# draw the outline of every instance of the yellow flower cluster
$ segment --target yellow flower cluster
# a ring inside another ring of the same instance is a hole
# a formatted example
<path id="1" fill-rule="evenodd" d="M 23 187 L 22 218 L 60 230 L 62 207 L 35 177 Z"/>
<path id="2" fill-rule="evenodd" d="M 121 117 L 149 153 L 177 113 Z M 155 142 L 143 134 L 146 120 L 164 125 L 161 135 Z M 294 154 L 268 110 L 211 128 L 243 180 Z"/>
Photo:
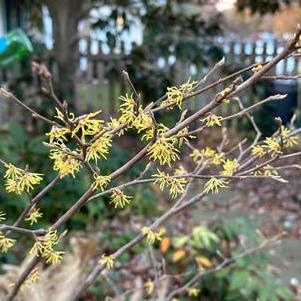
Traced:
<path id="1" fill-rule="evenodd" d="M 18 168 L 9 162 L 8 164 L 5 164 L 6 171 L 4 177 L 6 180 L 5 185 L 6 191 L 10 193 L 13 192 L 19 195 L 24 191 L 28 192 L 34 188 L 33 186 L 36 185 L 40 184 L 43 179 L 42 174 L 36 173 L 32 173 L 22 169 Z"/>
<path id="2" fill-rule="evenodd" d="M 124 207 L 128 204 L 130 204 L 132 197 L 127 195 L 120 189 L 114 189 L 112 193 L 111 198 L 112 199 L 111 203 L 113 203 L 115 208 L 119 207 L 123 208 Z"/>
<path id="3" fill-rule="evenodd" d="M 252 68 L 252 71 L 255 73 L 263 69 L 263 65 L 262 64 L 258 64 L 258 65 Z"/>
<path id="4" fill-rule="evenodd" d="M 162 191 L 167 187 L 169 188 L 169 191 L 172 197 L 172 198 L 176 198 L 178 194 L 183 193 L 185 189 L 185 187 L 187 183 L 187 179 L 185 178 L 175 178 L 171 177 L 168 173 L 163 172 L 157 169 L 157 173 L 152 176 L 156 178 L 155 183 L 160 185 L 159 186 Z M 180 175 L 185 173 L 186 172 L 182 173 L 181 174 L 182 170 L 176 170 L 175 175 Z"/>
<path id="5" fill-rule="evenodd" d="M 227 188 L 228 186 L 228 182 L 226 180 L 222 179 L 218 179 L 214 177 L 210 178 L 205 184 L 204 188 L 204 192 L 207 193 L 211 192 L 212 194 L 216 194 L 218 193 L 220 188 Z"/>
<path id="6" fill-rule="evenodd" d="M 67 134 L 71 131 L 70 130 L 64 127 L 60 127 L 54 126 L 51 129 L 51 131 L 45 135 L 49 136 L 49 142 L 52 144 L 60 145 L 64 143 L 64 141 L 67 141 L 66 134 Z"/>
<path id="7" fill-rule="evenodd" d="M 239 163 L 235 160 L 226 159 L 223 163 L 223 169 L 221 173 L 223 175 L 228 176 L 232 176 L 236 170 L 239 166 Z"/>
<path id="8" fill-rule="evenodd" d="M 296 135 L 291 135 L 291 131 L 289 129 L 282 125 L 281 128 L 281 134 L 283 138 L 284 142 L 284 146 L 289 148 L 294 146 L 298 144 L 298 138 L 300 138 Z"/>
<path id="9" fill-rule="evenodd" d="M 29 288 L 32 284 L 37 283 L 40 278 L 40 271 L 38 269 L 34 269 L 36 270 L 33 270 L 25 281 L 22 285 L 21 289 L 23 290 Z"/>
<path id="10" fill-rule="evenodd" d="M 168 87 L 166 93 L 167 99 L 162 102 L 162 105 L 165 106 L 170 106 L 171 108 L 175 106 L 178 106 L 181 110 L 182 104 L 182 102 L 184 98 L 184 92 L 178 88 L 174 86 L 175 87 Z"/>
<path id="11" fill-rule="evenodd" d="M 230 87 L 227 87 L 217 95 L 217 99 L 221 99 L 223 103 L 228 104 L 230 103 L 230 99 L 227 96 L 233 91 L 233 87 L 232 86 L 228 86 Z"/>
<path id="12" fill-rule="evenodd" d="M 106 157 L 109 152 L 111 145 L 112 140 L 110 134 L 106 132 L 105 132 L 95 141 L 88 147 L 87 152 L 86 161 L 90 161 L 91 159 L 95 161 L 97 164 L 97 161 L 101 158 L 107 159 L 106 158 L 108 157 Z"/>
<path id="13" fill-rule="evenodd" d="M 278 169 L 276 169 L 272 166 L 268 164 L 263 167 L 259 169 L 254 172 L 254 175 L 258 175 L 271 176 L 278 176 L 279 174 L 277 170 Z"/>
<path id="14" fill-rule="evenodd" d="M 122 122 L 118 119 L 110 117 L 110 119 L 111 121 L 107 124 L 109 128 L 109 130 L 117 130 L 120 126 L 121 128 Z M 118 130 L 118 136 L 120 136 L 124 134 L 125 130 L 126 129 L 120 128 L 120 130 Z"/>
<path id="15" fill-rule="evenodd" d="M 32 210 L 28 216 L 28 217 L 25 218 L 25 222 L 26 221 L 30 222 L 30 225 L 32 225 L 36 223 L 37 223 L 38 219 L 42 217 L 43 215 L 40 211 L 40 210 L 38 207 L 37 209 L 35 208 L 36 209 Z"/>
<path id="16" fill-rule="evenodd" d="M 122 102 L 122 103 L 119 108 L 119 110 L 121 113 L 120 119 L 119 120 L 123 123 L 130 124 L 135 120 L 136 116 L 134 110 L 135 105 L 135 101 L 132 93 L 130 97 L 127 93 L 125 96 L 120 96 L 119 98 Z"/>
<path id="17" fill-rule="evenodd" d="M 48 263 L 53 264 L 57 264 L 61 262 L 62 255 L 64 252 L 54 250 L 54 247 L 58 244 L 59 240 L 57 233 L 57 231 L 55 230 L 50 229 L 46 235 L 38 237 L 37 240 L 33 246 L 30 251 L 30 254 L 37 257 L 41 257 L 45 259 L 47 264 Z"/>
<path id="18" fill-rule="evenodd" d="M 101 113 L 101 109 L 99 111 L 85 115 L 77 117 L 76 120 L 77 125 L 73 128 L 72 132 L 72 136 L 78 133 L 81 133 L 81 139 L 84 143 L 86 140 L 86 136 L 92 136 L 98 133 L 101 129 L 104 122 L 103 120 L 93 118 L 95 117 Z"/>
<path id="19" fill-rule="evenodd" d="M 204 122 L 207 127 L 212 127 L 216 125 L 218 126 L 222 126 L 222 123 L 223 117 L 215 115 L 216 114 L 209 114 L 208 116 L 200 120 L 203 122 Z"/>
<path id="20" fill-rule="evenodd" d="M 168 87 L 167 90 L 166 94 L 167 98 L 166 100 L 162 101 L 161 105 L 163 106 L 167 106 L 171 108 L 178 106 L 181 110 L 182 106 L 183 98 L 193 90 L 196 83 L 195 81 L 190 81 L 190 79 L 185 83 L 183 84 L 178 88 L 174 86 L 172 87 Z"/>
<path id="21" fill-rule="evenodd" d="M 267 153 L 271 154 L 271 155 L 273 158 L 277 156 L 282 154 L 281 146 L 276 137 L 268 137 L 264 140 L 263 149 L 264 147 L 267 151 Z"/>
<path id="22" fill-rule="evenodd" d="M 0 252 L 4 253 L 8 253 L 6 252 L 14 245 L 15 241 L 16 240 L 12 239 L 5 237 L 5 236 L 0 230 Z"/>
<path id="23" fill-rule="evenodd" d="M 188 287 L 187 292 L 190 298 L 191 297 L 198 297 L 200 293 L 200 289 L 194 288 L 189 288 Z"/>
<path id="24" fill-rule="evenodd" d="M 102 192 L 106 188 L 109 183 L 111 179 L 111 177 L 109 176 L 102 176 L 95 173 L 94 176 L 94 181 L 91 187 L 92 187 L 93 191 L 94 190 L 100 189 Z"/>
<path id="25" fill-rule="evenodd" d="M 53 168 L 54 170 L 59 172 L 61 178 L 69 174 L 71 174 L 74 178 L 76 173 L 80 170 L 81 166 L 81 164 L 79 160 L 78 160 L 73 156 L 64 152 L 64 151 L 57 149 L 52 149 L 50 152 L 50 158 L 55 161 L 54 162 Z"/>
<path id="26" fill-rule="evenodd" d="M 69 114 L 68 118 L 73 124 L 72 129 L 67 128 L 63 127 L 53 126 L 50 132 L 46 134 L 49 138 L 50 143 L 60 145 L 66 141 L 67 141 L 66 134 L 70 133 L 72 137 L 76 134 L 81 134 L 81 139 L 84 143 L 86 140 L 86 136 L 92 136 L 100 132 L 105 121 L 94 118 L 101 113 L 101 109 L 99 111 L 92 113 L 80 116 L 75 118 L 74 114 Z M 64 115 L 56 108 L 57 115 L 55 117 L 59 119 L 65 123 Z"/>
<path id="27" fill-rule="evenodd" d="M 143 140 L 147 141 L 151 140 L 154 136 L 154 130 L 151 126 L 151 128 L 147 129 L 142 137 L 142 142 Z M 170 129 L 163 124 L 161 123 L 157 125 L 157 136 L 160 136 L 169 130 Z"/>
<path id="28" fill-rule="evenodd" d="M 63 122 L 65 122 L 64 116 L 62 112 L 57 108 L 55 108 L 56 112 L 56 115 L 54 117 L 62 121 Z M 67 113 L 68 116 L 67 117 L 70 121 L 74 121 L 75 119 L 75 115 L 72 113 Z"/>
<path id="29" fill-rule="evenodd" d="M 150 295 L 154 292 L 155 287 L 155 283 L 150 279 L 149 279 L 145 282 L 144 286 L 147 294 Z"/>
<path id="30" fill-rule="evenodd" d="M 139 133 L 145 130 L 146 130 L 150 131 L 147 136 L 151 135 L 152 138 L 152 126 L 153 122 L 151 116 L 143 111 L 143 110 L 142 106 L 139 106 L 138 111 L 139 112 L 135 112 L 135 101 L 133 98 L 133 94 L 129 97 L 127 93 L 126 96 L 121 96 L 120 99 L 124 102 L 120 105 L 120 109 L 121 114 L 120 118 L 120 122 L 125 123 L 129 126 L 135 128 L 138 132 Z"/>
<path id="31" fill-rule="evenodd" d="M 99 261 L 99 264 L 104 266 L 108 269 L 112 269 L 113 268 L 115 263 L 115 259 L 116 259 L 114 255 L 106 255 L 104 253 Z"/>
<path id="32" fill-rule="evenodd" d="M 219 165 L 223 163 L 225 158 L 225 156 L 223 153 L 219 153 L 209 147 L 207 147 L 201 150 L 194 149 L 190 156 L 193 160 L 194 162 L 199 163 L 204 159 L 210 159 L 210 163 L 211 163 L 214 165 Z"/>
<path id="33" fill-rule="evenodd" d="M 147 114 L 141 111 L 137 117 L 135 119 L 132 124 L 132 125 L 136 130 L 137 128 L 138 133 L 145 130 L 152 130 L 152 126 L 153 122 L 151 117 Z"/>
<path id="34" fill-rule="evenodd" d="M 252 147 L 251 153 L 253 156 L 257 156 L 261 158 L 265 156 L 266 154 L 266 153 L 263 147 L 259 145 L 256 145 Z"/>
<path id="35" fill-rule="evenodd" d="M 6 213 L 5 213 L 2 211 L 0 211 L 0 222 L 4 221 L 6 218 Z"/>
<path id="36" fill-rule="evenodd" d="M 166 165 L 166 164 L 170 166 L 171 163 L 179 159 L 178 153 L 179 151 L 175 146 L 175 139 L 171 137 L 171 138 L 160 137 L 160 138 L 156 140 L 154 144 L 151 145 L 149 149 L 148 154 L 151 160 L 158 160 L 161 166 L 162 165 Z"/>
<path id="37" fill-rule="evenodd" d="M 157 232 L 153 231 L 148 227 L 147 228 L 146 226 L 141 229 L 141 233 L 146 236 L 146 240 L 147 244 L 151 245 L 155 243 L 157 241 L 161 241 L 162 239 L 163 233 L 164 235 L 164 231 L 165 230 L 161 229 Z"/>

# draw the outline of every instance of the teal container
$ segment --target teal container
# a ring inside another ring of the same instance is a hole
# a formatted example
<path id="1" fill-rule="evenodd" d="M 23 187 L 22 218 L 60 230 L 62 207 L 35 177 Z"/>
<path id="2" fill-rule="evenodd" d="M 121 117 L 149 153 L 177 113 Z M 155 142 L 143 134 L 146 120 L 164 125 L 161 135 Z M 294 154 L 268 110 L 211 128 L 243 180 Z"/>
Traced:
<path id="1" fill-rule="evenodd" d="M 24 32 L 20 29 L 11 30 L 7 35 L 0 37 L 0 70 L 7 67 L 15 62 L 27 57 L 33 52 L 33 48 L 31 43 L 29 39 Z"/>

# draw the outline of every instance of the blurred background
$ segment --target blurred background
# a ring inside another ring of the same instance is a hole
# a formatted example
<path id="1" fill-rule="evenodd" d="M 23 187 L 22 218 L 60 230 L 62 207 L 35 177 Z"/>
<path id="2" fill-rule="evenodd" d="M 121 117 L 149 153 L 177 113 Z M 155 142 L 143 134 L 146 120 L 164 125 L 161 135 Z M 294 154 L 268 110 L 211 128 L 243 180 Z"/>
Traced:
<path id="1" fill-rule="evenodd" d="M 74 112 L 81 114 L 102 109 L 103 118 L 118 117 L 119 96 L 132 92 L 122 76 L 122 70 L 126 70 L 146 104 L 162 96 L 168 87 L 186 82 L 188 78 L 199 80 L 224 56 L 226 63 L 213 76 L 212 81 L 250 65 L 270 59 L 281 51 L 301 20 L 301 2 L 292 0 L 146 0 L 97 1 L 64 0 L 0 0 L 0 86 L 5 85 L 28 105 L 49 116 L 54 114 L 51 102 L 42 94 L 40 78 L 31 70 L 31 61 L 44 63 L 52 73 L 56 91 L 61 99 L 66 99 Z M 298 173 L 291 170 L 284 175 L 291 183 L 277 185 L 268 181 L 248 181 L 235 184 L 232 190 L 222 193 L 216 197 L 208 197 L 196 210 L 183 212 L 176 221 L 172 221 L 166 226 L 167 234 L 164 244 L 156 246 L 156 256 L 163 255 L 172 266 L 169 272 L 180 273 L 194 270 L 190 255 L 198 252 L 207 259 L 208 268 L 215 263 L 217 245 L 227 249 L 228 255 L 234 254 L 242 248 L 241 240 L 247 245 L 259 240 L 258 229 L 267 236 L 285 230 L 290 233 L 281 246 L 240 260 L 238 264 L 204 279 L 199 285 L 203 300 L 243 301 L 248 300 L 300 300 L 301 262 L 300 248 L 301 196 Z M 162 213 L 170 203 L 169 197 L 150 184 L 148 187 L 136 187 L 129 190 L 135 201 L 131 208 L 117 211 L 112 209 L 107 199 L 89 203 L 67 226 L 69 232 L 75 234 L 83 249 L 92 244 L 91 259 L 95 250 L 113 251 L 127 241 L 136 233 L 133 225 L 146 223 Z M 32 170 L 46 174 L 48 181 L 54 177 L 48 158 L 48 149 L 43 146 L 45 126 L 11 103 L 0 99 L 0 156 L 15 164 L 29 164 Z M 300 82 L 297 78 L 293 80 L 263 80 L 244 94 L 243 101 L 247 106 L 273 94 L 289 94 L 281 103 L 266 105 L 255 113 L 255 120 L 265 137 L 275 130 L 274 117 L 280 116 L 287 124 L 296 113 L 296 126 L 300 125 Z M 124 291 L 100 283 L 83 296 L 83 300 L 104 300 L 105 296 L 118 296 L 141 287 L 148 277 L 152 277 L 152 253 L 145 252 L 141 245 L 121 261 L 126 265 L 113 273 L 112 278 Z M 46 227 L 70 207 L 89 185 L 88 179 L 83 173 L 80 185 L 74 185 L 73 179 L 67 178 L 45 198 L 41 206 L 44 217 L 41 223 Z M 100 162 L 105 175 L 115 169 L 130 158 L 137 148 L 136 139 L 130 133 L 114 144 L 109 161 Z M 6 195 L 2 186 L 0 192 L 0 207 L 6 211 L 9 219 L 14 221 L 27 202 L 27 196 L 17 198 Z M 275 76 L 295 76 L 301 73 L 300 57 L 290 57 L 277 65 L 269 74 Z M 229 147 L 243 137 L 254 138 L 249 120 L 233 120 L 227 124 L 230 134 L 234 138 Z M 195 110 L 208 102 L 220 90 L 216 89 L 185 104 L 189 111 Z M 213 129 L 198 144 L 215 146 L 223 134 Z M 3 263 L 16 264 L 21 258 L 24 246 L 1 257 Z M 178 113 L 157 117 L 167 124 L 173 124 L 179 117 Z M 238 107 L 224 106 L 220 114 L 225 115 L 235 113 Z M 10 49 L 7 42 L 16 39 L 25 47 Z M 141 166 L 137 166 L 126 177 L 131 178 L 139 173 Z M 82 252 L 72 253 L 73 243 L 66 243 L 73 256 L 83 256 Z M 198 296 L 184 296 L 181 300 L 200 300 Z"/>

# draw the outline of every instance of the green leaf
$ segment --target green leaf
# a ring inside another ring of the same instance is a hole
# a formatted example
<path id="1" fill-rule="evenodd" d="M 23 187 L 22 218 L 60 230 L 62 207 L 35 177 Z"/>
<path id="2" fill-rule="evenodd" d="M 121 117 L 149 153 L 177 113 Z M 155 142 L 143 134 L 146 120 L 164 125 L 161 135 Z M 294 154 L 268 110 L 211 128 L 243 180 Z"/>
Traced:
<path id="1" fill-rule="evenodd" d="M 173 242 L 174 247 L 178 248 L 184 246 L 190 238 L 188 235 L 184 236 L 174 237 L 172 240 L 172 244 Z"/>

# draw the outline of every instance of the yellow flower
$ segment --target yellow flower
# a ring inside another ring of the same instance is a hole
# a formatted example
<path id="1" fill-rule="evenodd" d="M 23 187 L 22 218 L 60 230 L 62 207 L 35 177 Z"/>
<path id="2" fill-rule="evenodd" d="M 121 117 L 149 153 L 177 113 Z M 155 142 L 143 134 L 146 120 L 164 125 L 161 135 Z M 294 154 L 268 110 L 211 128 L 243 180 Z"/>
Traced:
<path id="1" fill-rule="evenodd" d="M 163 233 L 164 235 L 164 230 L 161 229 L 157 232 L 152 231 L 150 228 L 145 226 L 141 230 L 142 234 L 146 236 L 146 243 L 150 245 L 155 243 L 155 241 L 161 241 L 162 239 Z"/>
<path id="2" fill-rule="evenodd" d="M 168 106 L 173 107 L 177 105 L 180 109 L 181 109 L 183 98 L 184 100 L 184 95 L 183 91 L 182 91 L 176 87 L 168 87 L 166 93 L 167 99 L 162 102 L 163 107 L 164 106 Z"/>
<path id="3" fill-rule="evenodd" d="M 128 204 L 130 204 L 132 197 L 129 196 L 125 194 L 124 193 L 121 189 L 114 189 L 112 193 L 111 198 L 112 199 L 111 203 L 113 203 L 115 208 L 119 207 L 123 208 L 124 207 Z"/>
<path id="4" fill-rule="evenodd" d="M 201 155 L 205 158 L 213 158 L 216 153 L 216 151 L 209 147 L 205 147 L 207 148 L 201 150 Z"/>
<path id="5" fill-rule="evenodd" d="M 155 183 L 160 185 L 159 186 L 162 191 L 166 188 L 164 187 L 169 187 L 169 191 L 173 199 L 174 198 L 180 193 L 182 193 L 185 191 L 185 187 L 187 183 L 187 179 L 185 178 L 175 178 L 171 177 L 168 173 L 163 172 L 157 169 L 158 173 L 153 175 L 153 177 L 156 177 Z M 180 175 L 179 172 L 181 171 L 177 170 L 177 174 L 175 173 L 176 175 Z"/>
<path id="6" fill-rule="evenodd" d="M 135 120 L 136 116 L 134 110 L 135 105 L 135 101 L 133 97 L 133 95 L 132 93 L 129 97 L 127 93 L 125 96 L 121 96 L 118 98 L 122 101 L 122 105 L 121 103 L 119 110 L 121 113 L 120 121 L 123 123 L 130 124 Z"/>
<path id="7" fill-rule="evenodd" d="M 23 284 L 22 283 L 21 289 L 23 290 L 28 288 L 33 284 L 37 282 L 40 278 L 40 271 L 38 269 L 34 269 L 36 270 L 33 270 Z"/>
<path id="8" fill-rule="evenodd" d="M 65 124 L 65 121 L 63 113 L 57 108 L 55 108 L 57 116 L 56 114 L 54 117 L 64 122 Z M 67 116 L 70 121 L 74 121 L 75 117 L 73 113 L 67 113 L 68 116 Z"/>
<path id="9" fill-rule="evenodd" d="M 16 182 L 18 181 L 11 179 L 7 179 L 9 180 L 6 180 L 5 184 L 5 188 L 8 193 L 14 192 L 15 193 L 19 195 L 23 192 L 20 187 L 19 182 Z"/>
<path id="10" fill-rule="evenodd" d="M 49 142 L 52 144 L 61 144 L 65 142 L 63 141 L 67 141 L 67 138 L 65 136 L 66 134 L 70 132 L 70 130 L 66 128 L 62 127 L 53 126 L 51 129 L 51 131 L 45 135 L 49 136 Z"/>
<path id="11" fill-rule="evenodd" d="M 149 115 L 144 113 L 141 111 L 137 117 L 136 116 L 132 124 L 133 127 L 138 130 L 138 134 L 139 133 L 144 130 L 151 129 L 152 129 L 152 125 L 153 123 L 152 119 Z"/>
<path id="12" fill-rule="evenodd" d="M 187 172 L 183 166 L 179 166 L 179 167 L 175 169 L 174 175 L 183 175 L 187 174 Z"/>
<path id="13" fill-rule="evenodd" d="M 98 159 L 102 158 L 106 159 L 108 157 L 106 157 L 109 152 L 110 147 L 111 145 L 111 141 L 112 141 L 110 136 L 109 133 L 105 133 L 101 136 L 94 142 L 90 145 L 87 151 L 86 161 L 90 161 L 92 158 L 97 164 Z"/>
<path id="14" fill-rule="evenodd" d="M 209 147 L 206 147 L 200 151 L 196 149 L 190 154 L 190 157 L 192 157 L 193 161 L 197 163 L 199 163 L 203 158 L 208 159 L 212 159 L 212 163 L 216 165 L 218 165 L 220 164 L 219 160 L 223 160 L 224 156 L 223 154 L 217 154 L 216 151 Z"/>
<path id="15" fill-rule="evenodd" d="M 214 194 L 218 193 L 220 188 L 224 188 L 228 187 L 228 182 L 226 180 L 222 179 L 218 179 L 214 177 L 211 178 L 211 179 L 206 182 L 204 188 L 204 192 L 207 193 L 212 192 L 210 193 Z"/>
<path id="16" fill-rule="evenodd" d="M 195 297 L 199 296 L 200 292 L 200 290 L 195 288 L 188 288 L 187 291 L 189 296 L 191 297 Z"/>
<path id="17" fill-rule="evenodd" d="M 201 119 L 201 121 L 205 123 L 207 127 L 213 127 L 214 125 L 221 126 L 222 126 L 221 120 L 222 122 L 223 118 L 223 117 L 215 115 L 216 114 L 211 114 L 209 115 L 205 118 Z"/>
<path id="18" fill-rule="evenodd" d="M 149 279 L 145 282 L 144 286 L 147 294 L 150 295 L 154 292 L 155 286 L 154 282 L 150 279 Z"/>
<path id="19" fill-rule="evenodd" d="M 215 153 L 212 159 L 211 163 L 214 165 L 219 165 L 223 163 L 225 158 L 225 154 L 223 153 Z"/>
<path id="20" fill-rule="evenodd" d="M 19 184 L 20 188 L 23 192 L 25 189 L 28 193 L 30 189 L 33 189 L 33 185 L 37 185 L 40 184 L 43 179 L 41 176 L 43 175 L 41 174 L 28 172 L 26 171 L 25 170 L 21 178 L 20 176 Z"/>
<path id="21" fill-rule="evenodd" d="M 107 269 L 111 269 L 113 268 L 115 263 L 115 259 L 116 259 L 114 255 L 106 255 L 104 253 L 99 261 L 99 264 L 102 265 L 104 265 Z"/>
<path id="22" fill-rule="evenodd" d="M 4 221 L 6 219 L 5 215 L 6 217 L 6 215 L 7 214 L 2 211 L 0 211 L 0 222 Z"/>
<path id="23" fill-rule="evenodd" d="M 181 110 L 183 100 L 185 95 L 189 94 L 194 88 L 194 87 L 197 82 L 193 81 L 189 81 L 191 80 L 189 78 L 188 81 L 180 86 L 180 88 L 174 87 L 168 87 L 167 90 L 166 94 L 167 98 L 166 100 L 162 101 L 161 105 L 164 106 L 168 106 L 171 108 L 175 107 L 173 106 L 178 106 Z"/>
<path id="24" fill-rule="evenodd" d="M 282 125 L 281 128 L 281 134 L 283 138 L 285 147 L 293 147 L 293 146 L 298 144 L 298 139 L 300 138 L 296 135 L 290 136 L 291 132 L 289 129 Z"/>
<path id="25" fill-rule="evenodd" d="M 272 166 L 268 164 L 267 165 L 263 167 L 263 174 L 266 176 L 278 175 L 279 174 L 277 170 L 278 169 L 276 169 Z"/>
<path id="26" fill-rule="evenodd" d="M 274 157 L 280 154 L 282 154 L 281 146 L 276 137 L 267 137 L 264 141 L 264 143 L 263 148 L 267 149 L 267 152 L 271 154 L 272 157 Z"/>
<path id="27" fill-rule="evenodd" d="M 189 156 L 191 157 L 193 161 L 197 163 L 201 160 L 202 160 L 203 157 L 201 152 L 199 150 L 195 149 L 193 151 Z"/>
<path id="28" fill-rule="evenodd" d="M 6 252 L 14 245 L 15 241 L 16 240 L 12 239 L 5 237 L 5 236 L 0 230 L 0 252 L 4 253 L 8 253 Z"/>
<path id="29" fill-rule="evenodd" d="M 19 168 L 18 168 L 12 164 L 10 163 L 9 163 L 5 165 L 6 171 L 4 177 L 5 178 L 13 179 L 14 180 L 20 178 L 21 174 L 22 176 L 23 170 Z"/>
<path id="30" fill-rule="evenodd" d="M 190 77 L 187 82 L 181 85 L 180 86 L 180 90 L 184 92 L 184 94 L 190 93 L 195 87 L 195 86 L 197 83 L 197 81 L 191 81 Z"/>
<path id="31" fill-rule="evenodd" d="M 170 138 L 160 137 L 156 142 L 150 146 L 148 153 L 150 157 L 151 160 L 159 160 L 160 165 L 166 165 L 166 164 L 170 166 L 171 163 L 179 159 L 178 153 L 179 151 L 175 148 L 174 143 L 174 139 Z"/>
<path id="32" fill-rule="evenodd" d="M 79 132 L 81 132 L 81 139 L 84 143 L 85 142 L 86 138 L 86 136 L 91 136 L 97 134 L 101 129 L 104 122 L 103 120 L 95 119 L 94 117 L 100 114 L 102 110 L 99 110 L 99 111 L 85 115 L 77 117 L 76 120 L 77 124 L 73 130 L 72 131 L 72 136 L 73 136 Z"/>
<path id="33" fill-rule="evenodd" d="M 16 167 L 12 164 L 11 165 L 10 163 L 5 165 L 6 169 L 6 172 L 4 177 L 7 179 L 5 183 L 5 188 L 7 192 L 15 192 L 16 194 L 20 194 L 25 190 L 28 192 L 32 189 L 34 185 L 38 185 L 43 180 L 42 175 L 43 174 L 29 172 Z"/>
<path id="34" fill-rule="evenodd" d="M 293 145 L 298 145 L 299 137 L 296 135 L 292 136 L 291 136 L 285 139 L 285 144 L 284 142 L 285 147 L 289 147 L 288 148 L 295 146 Z"/>
<path id="35" fill-rule="evenodd" d="M 41 213 L 39 207 L 38 209 L 34 209 L 25 220 L 26 221 L 30 222 L 30 225 L 34 225 L 33 224 L 38 222 L 36 221 L 44 215 Z"/>
<path id="36" fill-rule="evenodd" d="M 108 122 L 108 126 L 110 130 L 117 130 L 122 124 L 122 122 L 118 119 L 110 117 L 111 122 Z M 126 129 L 121 129 L 119 130 L 118 131 L 118 136 L 120 136 L 124 134 L 125 130 Z"/>
<path id="37" fill-rule="evenodd" d="M 256 176 L 258 175 L 271 176 L 278 176 L 279 173 L 278 173 L 277 169 L 276 169 L 272 166 L 268 164 L 263 167 L 257 170 L 255 170 L 253 174 Z"/>
<path id="38" fill-rule="evenodd" d="M 256 145 L 252 147 L 251 154 L 254 156 L 259 156 L 260 158 L 266 155 L 266 153 L 262 146 L 258 145 Z"/>
<path id="39" fill-rule="evenodd" d="M 262 64 L 258 64 L 258 65 L 252 68 L 252 71 L 255 73 L 259 71 L 263 68 L 263 65 Z"/>
<path id="40" fill-rule="evenodd" d="M 232 86 L 229 86 L 219 93 L 218 92 L 217 98 L 223 100 L 221 101 L 227 104 L 231 103 L 230 102 L 230 100 L 227 96 L 232 92 L 233 88 Z"/>
<path id="41" fill-rule="evenodd" d="M 81 164 L 79 160 L 78 160 L 73 156 L 68 154 L 61 150 L 56 149 L 52 149 L 50 152 L 50 158 L 55 161 L 54 162 L 53 168 L 54 170 L 59 172 L 60 176 L 60 178 L 62 178 L 70 173 L 74 178 L 76 173 L 80 170 L 81 166 Z"/>
<path id="42" fill-rule="evenodd" d="M 94 176 L 94 181 L 92 185 L 91 186 L 93 190 L 101 189 L 99 190 L 103 191 L 106 188 L 111 179 L 111 177 L 109 176 L 102 176 L 95 173 Z"/>
<path id="43" fill-rule="evenodd" d="M 226 159 L 225 161 L 224 159 L 222 175 L 228 176 L 232 176 L 236 170 L 239 166 L 239 163 L 235 160 Z"/>
<path id="44" fill-rule="evenodd" d="M 65 253 L 61 251 L 47 250 L 43 253 L 43 257 L 46 259 L 46 263 L 48 263 L 52 265 L 58 264 L 60 263 L 62 259 L 62 255 Z"/>
<path id="45" fill-rule="evenodd" d="M 31 249 L 29 253 L 34 256 L 39 257 L 41 257 L 45 259 L 47 263 L 54 264 L 60 263 L 62 256 L 63 252 L 54 250 L 54 247 L 58 244 L 59 240 L 56 230 L 49 229 L 48 233 L 46 235 L 37 237 L 37 239 L 35 243 Z"/>
<path id="46" fill-rule="evenodd" d="M 145 130 L 143 137 L 142 135 L 142 140 L 144 140 L 148 141 L 152 139 L 154 135 L 154 130 L 152 127 Z M 165 126 L 165 125 L 161 123 L 162 124 L 157 125 L 157 136 L 160 136 L 169 130 L 169 128 Z"/>
<path id="47" fill-rule="evenodd" d="M 188 138 L 192 139 L 196 137 L 192 135 L 188 135 L 189 130 L 188 129 L 187 127 L 183 128 L 180 132 L 179 130 L 178 134 L 173 137 L 175 143 L 179 142 L 178 143 L 178 145 L 180 146 L 184 143 L 185 142 L 183 141 L 188 142 L 188 141 L 187 137 Z"/>

